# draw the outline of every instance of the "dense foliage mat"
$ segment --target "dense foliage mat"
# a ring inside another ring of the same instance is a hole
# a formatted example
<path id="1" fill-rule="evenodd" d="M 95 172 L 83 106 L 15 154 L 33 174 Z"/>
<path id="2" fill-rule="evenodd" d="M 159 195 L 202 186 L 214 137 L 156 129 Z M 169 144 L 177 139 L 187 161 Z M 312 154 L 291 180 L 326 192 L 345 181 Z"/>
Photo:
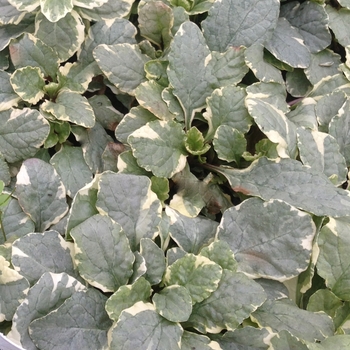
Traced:
<path id="1" fill-rule="evenodd" d="M 133 349 L 165 350 L 186 349 L 256 350 L 261 349 L 346 349 L 350 347 L 350 196 L 348 180 L 350 163 L 350 0 L 281 1 L 275 0 L 25 0 L 0 0 L 0 332 L 25 349 Z"/>

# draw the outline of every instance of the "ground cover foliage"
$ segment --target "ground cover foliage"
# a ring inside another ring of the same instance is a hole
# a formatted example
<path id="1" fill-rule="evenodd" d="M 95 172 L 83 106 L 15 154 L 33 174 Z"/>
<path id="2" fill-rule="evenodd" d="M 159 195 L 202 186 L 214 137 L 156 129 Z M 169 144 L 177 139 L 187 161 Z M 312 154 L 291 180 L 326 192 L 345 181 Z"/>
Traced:
<path id="1" fill-rule="evenodd" d="M 350 199 L 348 183 L 350 153 L 350 1 L 204 0 L 63 0 L 0 0 L 0 331 L 27 350 L 38 349 L 295 349 L 319 350 L 350 347 Z"/>

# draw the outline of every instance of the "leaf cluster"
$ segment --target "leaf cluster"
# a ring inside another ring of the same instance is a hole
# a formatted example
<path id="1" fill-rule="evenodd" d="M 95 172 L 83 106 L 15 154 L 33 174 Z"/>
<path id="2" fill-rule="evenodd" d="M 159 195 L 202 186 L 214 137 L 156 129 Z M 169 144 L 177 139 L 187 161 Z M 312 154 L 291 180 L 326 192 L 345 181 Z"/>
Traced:
<path id="1" fill-rule="evenodd" d="M 226 0 L 35 0 L 0 0 L 0 305 L 0 332 L 25 349 L 282 349 L 313 349 L 348 348 L 350 344 L 350 268 L 350 194 L 348 186 L 350 159 L 350 1 L 346 0 L 330 1 Z"/>

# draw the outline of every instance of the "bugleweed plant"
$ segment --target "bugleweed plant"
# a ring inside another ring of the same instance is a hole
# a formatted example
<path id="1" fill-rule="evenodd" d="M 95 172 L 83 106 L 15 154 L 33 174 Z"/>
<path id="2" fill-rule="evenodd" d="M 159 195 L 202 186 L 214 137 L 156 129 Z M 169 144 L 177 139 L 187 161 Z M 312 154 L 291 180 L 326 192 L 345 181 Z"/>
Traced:
<path id="1" fill-rule="evenodd" d="M 26 350 L 89 349 L 147 349 L 151 350 L 200 349 L 248 350 L 267 349 L 349 349 L 350 343 L 350 195 L 347 176 L 350 163 L 350 0 L 283 1 L 273 0 L 35 0 L 0 0 L 0 332 Z"/>

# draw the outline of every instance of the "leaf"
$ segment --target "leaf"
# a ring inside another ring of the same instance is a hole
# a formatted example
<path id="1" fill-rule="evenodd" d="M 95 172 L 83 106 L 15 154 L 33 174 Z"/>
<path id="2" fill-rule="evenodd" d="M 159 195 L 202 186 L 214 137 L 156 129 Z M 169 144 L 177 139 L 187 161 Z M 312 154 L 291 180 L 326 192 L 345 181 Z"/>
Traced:
<path id="1" fill-rule="evenodd" d="M 326 284 L 337 297 L 349 301 L 350 297 L 349 280 L 350 276 L 349 263 L 347 257 L 349 253 L 347 244 L 348 238 L 348 232 L 350 225 L 350 221 L 346 218 L 329 218 L 329 222 L 321 229 L 317 242 L 320 250 L 319 257 L 317 261 L 317 271 L 319 275 L 325 279 Z"/>
<path id="2" fill-rule="evenodd" d="M 283 281 L 294 277 L 307 268 L 310 260 L 313 238 L 316 232 L 311 216 L 298 210 L 285 202 L 278 200 L 272 200 L 268 202 L 264 202 L 257 198 L 250 198 L 240 204 L 225 211 L 217 232 L 217 239 L 227 242 L 233 252 L 238 263 L 238 270 L 256 278 L 260 277 Z"/>
<path id="3" fill-rule="evenodd" d="M 86 289 L 83 285 L 72 277 L 64 273 L 56 274 L 51 272 L 47 272 L 42 275 L 38 281 L 29 291 L 25 298 L 17 309 L 13 318 L 12 328 L 8 335 L 10 337 L 15 337 L 27 350 L 36 350 L 36 347 L 29 335 L 28 328 L 32 321 L 39 318 L 60 306 L 67 298 L 71 297 L 74 292 Z"/>
<path id="4" fill-rule="evenodd" d="M 104 292 L 114 292 L 121 286 L 127 283 L 133 272 L 132 267 L 135 259 L 126 236 L 121 227 L 107 216 L 96 214 L 72 229 L 70 234 L 74 240 L 74 259 L 81 276 L 93 286 L 100 289 Z"/>
<path id="5" fill-rule="evenodd" d="M 55 154 L 50 160 L 50 162 L 54 167 L 61 178 L 65 186 L 68 195 L 73 198 L 78 191 L 87 184 L 92 181 L 92 174 L 83 157 L 83 153 L 81 148 L 68 146 L 62 146 L 61 150 Z"/>
<path id="6" fill-rule="evenodd" d="M 0 111 L 8 110 L 9 109 L 18 105 L 18 100 L 19 102 L 20 98 L 14 91 L 12 86 L 10 82 L 10 77 L 12 76 L 8 73 L 2 70 L 0 70 Z"/>
<path id="7" fill-rule="evenodd" d="M 13 90 L 25 101 L 32 104 L 36 104 L 44 97 L 44 93 L 43 89 L 45 85 L 45 81 L 43 75 L 38 67 L 24 67 L 16 70 L 12 75 L 10 79 Z"/>
<path id="8" fill-rule="evenodd" d="M 214 150 L 217 152 L 218 158 L 229 162 L 235 161 L 238 165 L 240 163 L 240 159 L 247 146 L 247 142 L 245 138 L 243 133 L 227 125 L 222 125 L 218 127 L 215 133 L 213 141 Z"/>
<path id="9" fill-rule="evenodd" d="M 316 117 L 316 113 L 317 105 L 316 101 L 312 98 L 306 97 L 297 105 L 295 109 L 292 110 L 286 114 L 287 118 L 297 126 L 299 126 L 316 131 L 318 130 L 318 125 Z"/>
<path id="10" fill-rule="evenodd" d="M 217 241 L 213 241 L 210 245 L 206 246 L 200 251 L 200 255 L 206 257 L 212 261 L 213 261 L 219 265 L 224 269 L 236 272 L 237 268 L 237 262 L 234 257 L 234 255 L 230 248 L 229 244 L 222 240 Z"/>
<path id="11" fill-rule="evenodd" d="M 257 283 L 250 279 L 242 273 L 237 273 L 224 269 L 218 288 L 206 299 L 201 302 L 194 305 L 192 313 L 188 321 L 189 325 L 203 333 L 207 332 L 216 334 L 221 332 L 223 329 L 232 330 L 236 329 L 243 320 L 245 319 L 265 301 L 266 296 L 262 288 Z"/>
<path id="12" fill-rule="evenodd" d="M 312 89 L 312 86 L 310 82 L 307 78 L 303 69 L 297 68 L 291 72 L 287 72 L 286 75 L 286 86 L 288 93 L 295 97 L 302 97 L 306 96 L 308 92 Z"/>
<path id="13" fill-rule="evenodd" d="M 1 209 L 3 213 L 1 217 L 1 225 L 6 235 L 7 239 L 14 238 L 18 238 L 24 236 L 29 233 L 34 232 L 35 228 L 34 223 L 23 211 L 19 204 L 17 199 L 11 198 L 7 206 L 3 209 Z M 2 237 L 0 235 L 0 242 L 3 243 Z"/>
<path id="14" fill-rule="evenodd" d="M 299 127 L 297 131 L 298 139 L 298 145 L 301 161 L 302 159 L 303 164 L 308 165 L 316 171 L 323 173 L 336 185 L 340 185 L 346 181 L 347 171 L 345 160 L 339 150 L 339 146 L 336 140 L 331 135 L 316 131 L 309 131 Z"/>
<path id="15" fill-rule="evenodd" d="M 68 60 L 81 46 L 85 38 L 84 31 L 85 27 L 81 18 L 76 11 L 73 10 L 65 15 L 66 16 L 53 23 L 48 20 L 43 14 L 39 13 L 36 17 L 35 36 L 43 41 L 45 44 L 54 48 L 61 62 Z M 52 0 L 45 0 L 48 1 L 58 1 Z M 70 0 L 63 0 L 68 1 Z"/>
<path id="16" fill-rule="evenodd" d="M 332 292 L 328 289 L 319 289 L 313 294 L 311 296 L 308 303 L 307 308 L 308 311 L 317 312 L 322 312 L 322 311 L 326 313 L 333 318 L 334 318 L 338 309 L 343 306 L 343 301 L 339 298 Z"/>
<path id="17" fill-rule="evenodd" d="M 305 44 L 312 54 L 318 52 L 329 46 L 331 42 L 331 35 L 328 26 L 328 17 L 323 5 L 310 1 L 301 4 L 296 2 L 293 7 L 285 11 L 283 10 L 284 6 L 281 7 L 281 16 L 285 17 L 293 27 L 297 28 L 299 32 L 302 36 Z"/>
<path id="18" fill-rule="evenodd" d="M 17 10 L 21 11 L 25 11 L 30 12 L 35 10 L 40 4 L 40 0 L 36 0 L 32 1 L 28 0 L 9 0 L 8 2 L 18 9 Z"/>
<path id="19" fill-rule="evenodd" d="M 325 175 L 316 172 L 295 160 L 289 159 L 284 159 L 270 160 L 266 158 L 261 158 L 253 162 L 248 168 L 241 170 L 236 170 L 222 167 L 214 168 L 227 178 L 231 186 L 235 191 L 259 197 L 267 201 L 271 199 L 280 199 L 298 208 L 309 212 L 319 216 L 332 216 L 336 217 L 345 216 L 349 216 L 350 202 L 350 197 L 347 191 L 334 187 Z M 322 187 L 322 191 L 318 190 Z"/>
<path id="20" fill-rule="evenodd" d="M 138 13 L 139 17 L 138 18 L 140 33 L 142 36 L 158 46 L 163 49 L 167 48 L 172 40 L 171 29 L 174 20 L 172 11 L 170 7 L 161 1 L 150 1 L 152 2 L 147 2 L 139 9 Z"/>
<path id="21" fill-rule="evenodd" d="M 185 144 L 186 150 L 190 153 L 194 155 L 201 155 L 206 153 L 210 149 L 210 145 L 204 143 L 204 138 L 201 132 L 194 126 L 192 128 L 187 131 L 186 135 Z"/>
<path id="22" fill-rule="evenodd" d="M 127 144 L 127 140 L 128 136 L 138 129 L 145 125 L 149 122 L 158 119 L 146 109 L 140 106 L 132 107 L 130 111 L 126 114 L 118 125 L 115 130 L 115 135 L 118 141 Z"/>
<path id="23" fill-rule="evenodd" d="M 188 217 L 166 206 L 166 214 L 169 216 L 170 220 L 169 232 L 171 237 L 177 244 L 180 248 L 189 253 L 198 254 L 201 248 L 209 243 L 214 238 L 216 229 L 219 224 L 214 221 L 202 216 L 192 217 L 194 218 Z"/>
<path id="24" fill-rule="evenodd" d="M 252 71 L 257 78 L 261 81 L 267 83 L 272 82 L 276 82 L 283 85 L 283 79 L 280 71 L 275 67 L 264 60 L 264 48 L 262 44 L 255 44 L 245 49 L 245 61 L 247 65 Z"/>
<path id="25" fill-rule="evenodd" d="M 106 303 L 106 310 L 110 318 L 115 321 L 119 321 L 118 320 L 122 311 L 132 306 L 140 301 L 147 302 L 151 296 L 152 292 L 151 285 L 145 278 L 141 277 L 132 284 L 130 285 L 124 285 L 119 288 L 112 296 L 110 296 Z"/>
<path id="26" fill-rule="evenodd" d="M 185 287 L 178 285 L 172 285 L 163 289 L 158 293 L 155 293 L 152 300 L 155 306 L 157 312 L 163 317 L 168 320 L 172 322 L 183 322 L 187 321 L 191 314 L 192 310 L 192 300 L 191 296 L 189 292 Z"/>
<path id="27" fill-rule="evenodd" d="M 308 350 L 309 348 L 306 344 L 301 341 L 296 337 L 293 336 L 289 331 L 283 330 L 277 334 L 270 340 L 271 346 L 271 350 L 276 349 L 285 348 L 289 348 L 291 349 L 296 348 L 302 350 Z"/>
<path id="28" fill-rule="evenodd" d="M 25 13 L 21 11 L 18 11 L 17 8 L 12 5 L 6 0 L 1 0 L 0 4 L 2 11 L 0 17 L 0 23 L 3 25 L 13 24 L 17 25 L 23 18 L 25 15 Z"/>
<path id="29" fill-rule="evenodd" d="M 175 261 L 172 265 L 168 266 L 163 278 L 163 282 L 166 286 L 175 285 L 180 285 L 187 288 L 189 290 L 192 300 L 192 304 L 198 303 L 209 297 L 210 294 L 217 289 L 222 274 L 222 270 L 220 266 L 207 258 L 202 256 L 196 256 L 193 254 L 186 254 L 185 256 Z"/>
<path id="30" fill-rule="evenodd" d="M 164 254 L 163 250 L 158 247 L 156 243 L 155 243 L 149 238 L 142 238 L 140 241 L 140 253 L 145 260 L 146 268 L 146 272 L 143 276 L 149 281 L 151 285 L 155 285 L 160 283 L 162 279 L 164 272 L 166 268 L 166 263 Z"/>
<path id="31" fill-rule="evenodd" d="M 277 59 L 287 64 L 292 67 L 297 68 L 306 68 L 309 66 L 311 58 L 310 52 L 304 43 L 304 40 L 299 31 L 290 24 L 286 18 L 280 17 L 277 22 L 277 26 L 274 31 L 271 39 L 265 45 L 266 49 L 270 51 Z"/>
<path id="32" fill-rule="evenodd" d="M 40 1 L 41 11 L 50 22 L 56 22 L 62 18 L 66 16 L 66 14 L 72 11 L 73 7 L 73 1 L 71 0 L 64 0 L 59 2 L 52 0 L 42 0 Z"/>
<path id="33" fill-rule="evenodd" d="M 126 44 L 104 45 L 106 44 L 98 45 L 93 51 L 93 55 L 97 63 L 102 71 L 111 82 L 119 89 L 123 92 L 133 95 L 135 94 L 135 90 L 142 82 L 146 81 L 144 68 L 144 64 L 150 59 L 142 53 L 138 46 L 125 43 Z"/>
<path id="34" fill-rule="evenodd" d="M 49 132 L 49 124 L 41 115 L 38 111 L 27 108 L 21 109 L 12 109 L 0 112 L 0 122 L 1 126 L 0 135 L 0 148 L 3 155 L 6 160 L 11 163 L 34 156 L 37 151 L 44 142 Z"/>
<path id="35" fill-rule="evenodd" d="M 123 311 L 117 323 L 114 324 L 109 333 L 109 347 L 116 350 L 123 349 L 123 350 L 146 349 L 153 349 L 155 345 L 158 349 L 180 349 L 181 339 L 183 332 L 183 330 L 180 324 L 171 322 L 159 315 L 152 304 L 140 301 L 133 306 Z"/>
<path id="36" fill-rule="evenodd" d="M 279 13 L 279 3 L 274 0 L 266 0 L 263 2 L 255 0 L 250 0 L 239 3 L 234 0 L 224 0 L 219 2 L 214 2 L 213 6 L 209 9 L 208 16 L 202 23 L 203 31 L 209 47 L 213 51 L 217 51 L 221 52 L 226 51 L 229 46 L 244 46 L 249 47 L 256 43 L 264 43 L 271 38 L 272 32 L 276 26 Z"/>
<path id="37" fill-rule="evenodd" d="M 271 142 L 278 144 L 277 149 L 278 155 L 283 158 L 295 158 L 297 154 L 297 149 L 296 128 L 294 124 L 288 120 L 282 111 L 269 103 L 259 98 L 252 94 L 253 95 L 247 97 L 246 104 L 249 112 L 263 133 L 268 137 Z"/>
<path id="38" fill-rule="evenodd" d="M 173 93 L 179 100 L 185 114 L 185 124 L 187 129 L 189 129 L 193 118 L 196 111 L 200 111 L 205 105 L 205 99 L 212 93 L 216 79 L 212 74 L 212 65 L 208 63 L 212 59 L 210 51 L 200 30 L 196 24 L 187 21 L 181 25 L 175 36 L 170 46 L 170 51 L 168 56 L 169 64 L 168 76 L 170 84 L 173 88 Z M 194 51 L 197 55 L 192 55 Z"/>
<path id="39" fill-rule="evenodd" d="M 22 38 L 18 40 L 14 40 L 10 45 L 10 53 L 11 59 L 16 69 L 20 68 L 31 67 L 36 67 L 40 68 L 41 72 L 47 77 L 49 76 L 53 79 L 55 79 L 58 69 L 58 59 L 57 55 L 53 49 L 42 40 L 39 38 L 31 34 L 25 33 Z"/>
<path id="40" fill-rule="evenodd" d="M 68 219 L 66 231 L 66 238 L 71 240 L 70 233 L 71 229 L 78 225 L 92 216 L 98 213 L 96 206 L 97 195 L 98 187 L 98 182 L 102 174 L 96 174 L 93 180 L 88 184 L 79 190 L 73 199 L 71 205 L 71 209 L 68 215 Z"/>
<path id="41" fill-rule="evenodd" d="M 99 190 L 98 190 L 96 206 L 102 215 L 107 214 L 122 227 L 129 240 L 131 250 L 135 251 L 140 242 L 141 238 L 149 238 L 154 239 L 158 234 L 158 225 L 161 219 L 162 206 L 156 195 L 150 190 L 151 182 L 148 177 L 135 175 L 121 174 L 117 174 L 110 172 L 105 172 L 101 177 L 98 184 Z"/>
<path id="42" fill-rule="evenodd" d="M 60 179 L 53 166 L 39 159 L 32 158 L 24 161 L 17 176 L 16 193 L 18 197 L 19 203 L 25 213 L 27 213 L 35 223 L 37 230 L 44 231 L 53 224 L 57 223 L 68 211 L 68 206 L 66 202 L 66 191 Z"/>
<path id="43" fill-rule="evenodd" d="M 244 88 L 233 86 L 227 86 L 222 88 L 214 90 L 210 97 L 207 100 L 208 107 L 206 112 L 204 112 L 203 116 L 207 121 L 209 125 L 209 129 L 205 139 L 209 140 L 213 138 L 215 133 L 219 126 L 227 125 L 245 134 L 249 129 L 252 123 L 252 120 L 245 105 L 246 92 Z"/>
<path id="44" fill-rule="evenodd" d="M 96 122 L 92 128 L 88 129 L 79 126 L 73 126 L 72 131 L 76 139 L 81 145 L 85 162 L 86 162 L 90 169 L 92 173 L 96 174 L 103 171 L 103 163 L 102 156 L 108 144 L 113 141 L 112 137 L 108 135 L 105 129 L 97 122 Z"/>
<path id="45" fill-rule="evenodd" d="M 171 120 L 175 118 L 175 115 L 170 112 L 166 103 L 162 97 L 162 91 L 164 90 L 163 86 L 162 86 L 153 80 L 141 83 L 135 90 L 135 96 L 139 103 L 142 107 L 148 110 L 158 118 L 162 120 Z"/>
<path id="46" fill-rule="evenodd" d="M 350 118 L 350 114 L 349 110 L 350 102 L 348 99 L 340 109 L 338 113 L 331 121 L 329 125 L 329 134 L 333 136 L 336 140 L 339 145 L 340 151 L 343 156 L 344 156 L 347 166 L 350 165 L 350 144 L 349 140 L 350 126 L 349 122 Z"/>
<path id="47" fill-rule="evenodd" d="M 313 342 L 325 339 L 325 338 L 334 334 L 334 328 L 332 320 L 329 316 L 323 313 L 315 313 L 298 308 L 291 300 L 286 299 L 272 301 L 268 300 L 251 315 L 252 320 L 257 323 L 261 327 L 271 327 L 272 332 L 276 333 L 285 330 L 289 332 L 294 336 L 298 338 Z"/>
<path id="48" fill-rule="evenodd" d="M 69 298 L 58 308 L 47 315 L 32 321 L 29 327 L 29 334 L 36 346 L 40 348 L 53 349 L 60 347 L 67 348 L 90 348 L 99 349 L 107 346 L 107 331 L 111 325 L 110 319 L 104 309 L 104 305 L 107 298 L 95 289 L 88 289 L 85 291 L 79 291 L 75 293 Z"/>
<path id="49" fill-rule="evenodd" d="M 185 330 L 182 337 L 181 342 L 181 349 L 186 350 L 192 350 L 197 348 L 202 350 L 217 349 L 221 349 L 221 348 L 217 342 L 211 340 L 209 337 L 195 333 L 190 332 Z"/>
<path id="50" fill-rule="evenodd" d="M 338 10 L 329 5 L 326 5 L 326 11 L 329 17 L 329 26 L 336 38 L 340 45 L 345 46 L 343 47 L 350 45 L 350 41 L 349 36 L 345 33 L 348 33 L 350 29 L 350 24 L 349 20 L 350 16 L 350 10 L 346 8 L 341 8 Z"/>
<path id="51" fill-rule="evenodd" d="M 95 123 L 95 118 L 93 110 L 86 98 L 78 93 L 62 90 L 58 95 L 54 102 L 48 101 L 44 102 L 41 107 L 46 112 L 50 113 L 59 120 L 64 121 L 68 121 L 75 124 L 80 125 L 86 128 L 92 128 Z"/>
<path id="52" fill-rule="evenodd" d="M 211 63 L 212 67 L 212 73 L 218 81 L 218 85 L 222 87 L 234 85 L 239 83 L 243 78 L 249 70 L 248 66 L 245 63 L 244 57 L 245 51 L 245 47 L 242 46 L 238 47 L 229 47 L 226 51 L 222 53 L 216 52 L 217 51 L 212 52 L 212 58 L 213 62 Z"/>
<path id="53" fill-rule="evenodd" d="M 186 152 L 184 149 L 184 140 L 185 136 L 182 125 L 174 121 L 160 121 L 156 120 L 148 123 L 144 126 L 133 132 L 128 138 L 128 142 L 139 165 L 148 171 L 150 171 L 156 176 L 169 178 L 183 169 L 186 164 Z"/>
<path id="54" fill-rule="evenodd" d="M 61 273 L 64 272 L 72 276 L 76 275 L 71 255 L 71 252 L 73 248 L 72 243 L 65 242 L 65 241 L 57 231 L 51 230 L 43 233 L 30 233 L 25 236 L 18 239 L 13 243 L 12 252 L 12 264 L 17 271 L 20 271 L 23 276 L 27 278 L 31 285 L 35 284 L 45 272 Z"/>
<path id="55" fill-rule="evenodd" d="M 17 308 L 28 292 L 29 288 L 29 284 L 25 277 L 18 272 L 11 268 L 10 269 L 10 264 L 4 257 L 0 255 L 0 291 L 1 295 L 0 304 L 0 322 L 7 321 L 11 321 L 15 312 Z"/>
<path id="56" fill-rule="evenodd" d="M 152 176 L 151 179 L 152 184 L 151 186 L 151 190 L 157 195 L 158 199 L 162 201 L 163 202 L 169 198 L 169 193 L 170 189 L 169 186 L 169 181 L 167 178 L 163 178 Z"/>

